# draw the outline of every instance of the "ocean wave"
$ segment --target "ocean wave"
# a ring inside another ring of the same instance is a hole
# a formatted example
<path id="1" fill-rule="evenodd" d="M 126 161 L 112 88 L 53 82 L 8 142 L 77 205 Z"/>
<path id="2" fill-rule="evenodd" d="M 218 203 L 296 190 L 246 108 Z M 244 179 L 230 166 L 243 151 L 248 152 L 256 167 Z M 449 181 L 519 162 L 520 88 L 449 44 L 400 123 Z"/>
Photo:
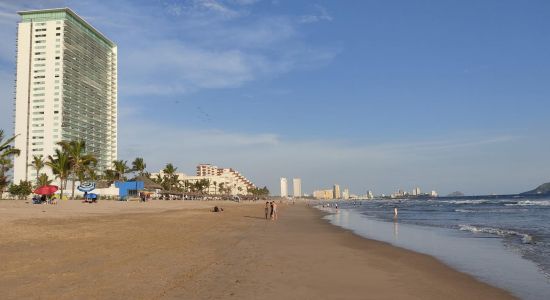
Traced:
<path id="1" fill-rule="evenodd" d="M 453 204 L 482 204 L 491 202 L 491 200 L 484 199 L 480 199 L 478 200 L 445 200 L 440 202 L 443 202 Z"/>
<path id="2" fill-rule="evenodd" d="M 507 206 L 550 206 L 550 200 L 525 200 L 521 201 L 516 202 L 518 203 L 514 203 L 504 204 Z"/>
<path id="3" fill-rule="evenodd" d="M 478 227 L 470 225 L 459 225 L 459 229 L 462 231 L 469 231 L 473 233 L 484 233 L 493 234 L 504 237 L 511 236 L 516 236 L 521 238 L 522 243 L 527 244 L 533 244 L 533 237 L 528 234 L 515 231 L 488 227 Z"/>

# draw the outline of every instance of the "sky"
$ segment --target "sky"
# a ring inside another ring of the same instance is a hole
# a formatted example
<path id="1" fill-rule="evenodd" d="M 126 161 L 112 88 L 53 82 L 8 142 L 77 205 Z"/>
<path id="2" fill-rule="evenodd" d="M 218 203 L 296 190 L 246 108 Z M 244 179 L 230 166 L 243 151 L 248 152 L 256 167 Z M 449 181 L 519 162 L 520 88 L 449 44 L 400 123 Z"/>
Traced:
<path id="1" fill-rule="evenodd" d="M 69 7 L 118 45 L 119 159 L 131 161 L 136 157 L 144 157 L 149 172 L 156 172 L 170 162 L 185 174 L 193 174 L 197 164 L 206 163 L 235 168 L 259 186 L 268 186 L 273 194 L 279 194 L 279 177 L 302 178 L 303 192 L 329 188 L 335 183 L 355 194 L 365 194 L 368 189 L 379 195 L 419 187 L 424 191 L 436 190 L 443 195 L 459 190 L 468 195 L 517 193 L 529 190 L 550 179 L 550 1 L 474 0 L 411 1 L 385 0 L 346 1 L 248 0 L 120 0 L 114 1 L 0 0 L 0 111 L 0 128 L 13 133 L 13 110 L 17 14 L 18 10 Z"/>

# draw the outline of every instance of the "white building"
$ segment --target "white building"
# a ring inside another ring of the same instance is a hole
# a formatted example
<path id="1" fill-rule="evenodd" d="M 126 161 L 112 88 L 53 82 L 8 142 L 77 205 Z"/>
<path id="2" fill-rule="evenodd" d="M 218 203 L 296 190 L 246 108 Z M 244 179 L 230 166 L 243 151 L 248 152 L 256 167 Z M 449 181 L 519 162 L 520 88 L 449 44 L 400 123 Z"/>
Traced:
<path id="1" fill-rule="evenodd" d="M 336 183 L 333 187 L 333 198 L 336 199 L 340 199 L 341 197 L 340 186 L 337 184 Z"/>
<path id="2" fill-rule="evenodd" d="M 421 191 L 419 187 L 415 187 L 417 188 L 414 188 L 411 195 L 415 196 L 419 196 L 421 195 Z"/>
<path id="3" fill-rule="evenodd" d="M 197 166 L 197 173 L 195 176 L 187 175 L 183 173 L 176 173 L 178 180 L 182 182 L 194 183 L 200 180 L 209 180 L 209 187 L 204 192 L 211 194 L 220 194 L 225 193 L 224 190 L 228 190 L 231 195 L 243 195 L 248 194 L 248 190 L 256 187 L 253 183 L 237 171 L 231 168 L 221 168 L 208 164 L 201 164 Z M 151 178 L 164 177 L 162 170 L 157 173 L 151 173 Z"/>
<path id="4" fill-rule="evenodd" d="M 302 197 L 301 179 L 299 178 L 294 178 L 293 181 L 293 195 L 295 198 L 299 198 Z"/>
<path id="5" fill-rule="evenodd" d="M 280 178 L 280 196 L 283 197 L 288 197 L 288 185 L 287 178 Z"/>
<path id="6" fill-rule="evenodd" d="M 343 190 L 342 197 L 345 200 L 349 200 L 350 198 L 350 193 L 348 188 L 346 188 Z"/>
<path id="7" fill-rule="evenodd" d="M 367 193 L 367 199 L 373 199 L 374 197 L 373 192 L 370 190 L 368 190 Z"/>
<path id="8" fill-rule="evenodd" d="M 117 157 L 117 48 L 115 44 L 71 10 L 67 8 L 17 12 L 21 17 L 18 27 L 17 40 L 17 54 L 15 110 L 15 147 L 21 150 L 21 155 L 14 159 L 14 182 L 36 179 L 36 172 L 30 165 L 34 155 L 42 155 L 45 159 L 49 155 L 53 155 L 55 149 L 59 147 L 56 143 L 62 140 L 84 140 L 86 144 L 86 152 L 95 154 L 100 170 L 107 169 Z M 51 174 L 48 168 L 44 168 L 44 172 Z"/>

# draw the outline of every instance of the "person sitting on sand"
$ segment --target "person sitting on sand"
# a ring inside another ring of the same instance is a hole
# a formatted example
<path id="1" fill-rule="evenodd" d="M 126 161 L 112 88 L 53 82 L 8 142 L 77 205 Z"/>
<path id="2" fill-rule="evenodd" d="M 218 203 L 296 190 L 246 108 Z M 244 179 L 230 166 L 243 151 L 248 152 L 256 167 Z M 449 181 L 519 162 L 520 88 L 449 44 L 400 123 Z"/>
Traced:
<path id="1" fill-rule="evenodd" d="M 212 212 L 223 212 L 223 208 L 216 206 L 215 206 Z"/>

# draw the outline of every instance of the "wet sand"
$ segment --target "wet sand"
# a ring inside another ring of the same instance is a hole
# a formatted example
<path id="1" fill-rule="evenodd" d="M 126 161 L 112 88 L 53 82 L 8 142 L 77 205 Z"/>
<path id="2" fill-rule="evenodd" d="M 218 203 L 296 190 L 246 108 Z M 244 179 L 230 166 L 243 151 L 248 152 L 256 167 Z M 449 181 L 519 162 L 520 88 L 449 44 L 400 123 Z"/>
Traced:
<path id="1" fill-rule="evenodd" d="M 431 257 L 362 238 L 329 224 L 320 218 L 321 212 L 301 204 L 281 206 L 280 219 L 276 221 L 265 221 L 262 204 L 239 204 L 228 202 L 153 201 L 145 203 L 104 202 L 94 206 L 70 200 L 57 206 L 33 205 L 17 202 L 0 201 L 0 289 L 3 299 L 267 299 L 513 299 L 508 293 L 480 282 L 448 267 Z M 208 212 L 216 204 L 226 209 L 223 213 Z"/>

